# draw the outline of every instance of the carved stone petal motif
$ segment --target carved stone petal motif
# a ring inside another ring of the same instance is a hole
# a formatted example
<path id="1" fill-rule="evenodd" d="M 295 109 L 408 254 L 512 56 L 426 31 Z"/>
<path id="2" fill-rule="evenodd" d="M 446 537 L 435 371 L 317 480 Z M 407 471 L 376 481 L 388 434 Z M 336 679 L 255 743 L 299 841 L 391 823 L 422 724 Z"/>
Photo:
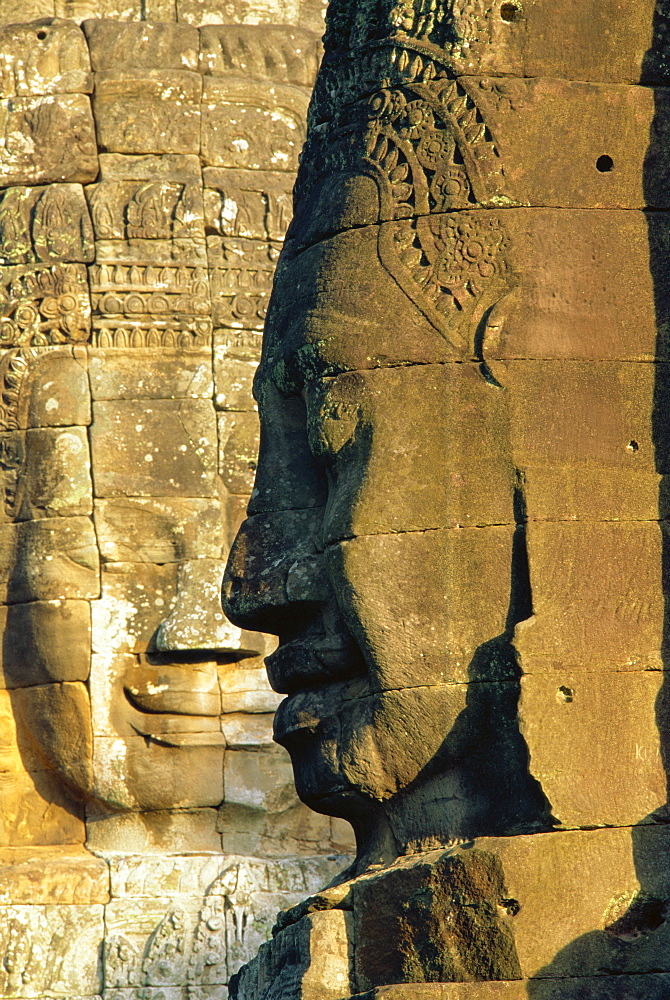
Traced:
<path id="1" fill-rule="evenodd" d="M 72 182 L 89 183 L 95 179 L 98 169 L 97 150 L 93 120 L 88 96 L 74 94 L 39 97 L 23 97 L 0 100 L 0 187 L 21 184 L 46 184 L 56 182 Z"/>

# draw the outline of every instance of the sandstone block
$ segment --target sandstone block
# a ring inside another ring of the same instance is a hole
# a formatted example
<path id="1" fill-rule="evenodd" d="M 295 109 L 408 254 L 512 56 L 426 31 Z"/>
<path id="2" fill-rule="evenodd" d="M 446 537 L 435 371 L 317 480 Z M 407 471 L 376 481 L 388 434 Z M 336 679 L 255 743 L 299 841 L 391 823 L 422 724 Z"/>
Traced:
<path id="1" fill-rule="evenodd" d="M 90 701 L 87 689 L 81 682 L 64 682 L 59 684 L 49 684 L 27 688 L 17 688 L 12 694 L 12 700 L 21 730 L 28 734 L 45 765 L 53 768 L 61 779 L 78 794 L 89 792 L 93 784 L 92 761 L 93 748 Z"/>
<path id="2" fill-rule="evenodd" d="M 99 592 L 99 557 L 91 520 L 84 517 L 50 518 L 1 526 L 0 534 L 3 544 L 3 559 L 0 565 L 0 590 L 10 604 L 39 600 L 48 601 L 97 597 Z"/>
<path id="3" fill-rule="evenodd" d="M 214 167 L 206 167 L 203 171 L 206 225 L 209 233 L 223 236 L 276 241 L 283 240 L 292 216 L 292 177 L 281 171 L 223 169 Z"/>
<path id="4" fill-rule="evenodd" d="M 78 184 L 54 184 L 47 187 L 13 187 L 5 191 L 0 202 L 0 261 L 4 264 L 21 264 L 37 262 L 91 262 L 94 258 L 93 231 L 82 187 Z"/>
<path id="5" fill-rule="evenodd" d="M 281 699 L 270 688 L 260 656 L 256 661 L 245 661 L 221 665 L 219 669 L 223 713 L 240 712 L 255 714 L 273 713 Z M 258 651 L 267 655 L 274 645 L 273 638 L 266 636 L 257 636 L 264 642 L 265 648 Z"/>
<path id="6" fill-rule="evenodd" d="M 26 604 L 15 604 L 0 610 L 0 626 L 3 636 L 1 686 L 9 688 L 39 685 L 56 681 L 85 681 L 89 676 L 91 636 L 89 601 L 71 600 L 59 600 L 50 602 L 36 601 Z"/>
<path id="7" fill-rule="evenodd" d="M 7 0 L 7 4 L 3 8 L 2 23 L 11 25 L 29 21 L 36 18 L 49 17 L 54 14 L 53 0 Z"/>
<path id="8" fill-rule="evenodd" d="M 5 996 L 26 998 L 48 994 L 54 997 L 68 997 L 99 994 L 103 987 L 97 958 L 98 944 L 104 933 L 103 907 L 99 905 L 83 906 L 17 906 L 0 907 L 0 953 L 4 956 L 0 974 L 0 988 Z"/>
<path id="9" fill-rule="evenodd" d="M 510 428 L 514 466 L 522 472 L 526 514 L 530 519 L 653 520 L 659 516 L 659 472 L 664 466 L 663 444 L 656 431 L 659 387 L 667 382 L 662 364 L 654 365 L 608 362 L 590 363 L 550 361 L 497 362 L 494 367 L 496 377 L 509 392 L 511 405 Z M 543 420 L 543 434 L 538 434 L 538 407 L 548 416 Z"/>
<path id="10" fill-rule="evenodd" d="M 213 499 L 193 499 L 141 497 L 132 497 L 96 501 L 94 518 L 101 556 L 104 562 L 119 563 L 141 562 L 152 563 L 176 563 L 201 557 L 207 559 L 221 559 L 224 549 L 224 527 L 220 505 Z"/>
<path id="11" fill-rule="evenodd" d="M 664 673 L 653 671 L 607 673 L 603 671 L 591 672 L 572 667 L 549 676 L 532 673 L 533 665 L 523 660 L 530 673 L 522 678 L 519 708 L 520 727 L 530 754 L 530 771 L 539 782 L 551 805 L 552 815 L 565 827 L 626 826 L 662 807 L 666 801 L 667 781 L 663 758 L 668 726 Z"/>
<path id="12" fill-rule="evenodd" d="M 154 399 L 211 398 L 213 391 L 211 351 L 198 350 L 188 351 L 164 348 L 159 352 L 154 348 L 134 348 L 106 350 L 89 348 L 89 373 L 93 398 L 104 400 L 136 398 L 146 400 Z"/>
<path id="13" fill-rule="evenodd" d="M 16 522 L 41 517 L 74 517 L 92 513 L 92 487 L 87 432 L 83 426 L 53 429 L 36 429 L 0 435 L 0 451 L 10 459 L 5 458 L 5 513 Z M 24 457 L 17 466 L 18 456 Z"/>
<path id="14" fill-rule="evenodd" d="M 234 78 L 204 77 L 202 116 L 202 154 L 206 166 L 291 171 L 297 170 L 297 157 L 304 137 L 308 96 L 307 90 L 278 83 L 274 84 L 271 96 L 266 86 L 242 77 Z"/>
<path id="15" fill-rule="evenodd" d="M 47 845 L 51 851 L 57 845 L 71 845 L 84 842 L 86 836 L 83 809 L 64 788 L 62 779 L 49 769 L 28 770 L 19 768 L 11 772 L 4 771 L 0 772 L 0 804 L 2 808 L 2 821 L 0 825 L 0 844 L 3 848 L 30 847 Z"/>
<path id="16" fill-rule="evenodd" d="M 181 562 L 178 569 L 177 597 L 174 606 L 162 621 L 155 638 L 156 648 L 160 650 L 189 650 L 202 649 L 234 651 L 244 651 L 243 633 L 225 617 L 221 608 L 221 586 L 225 565 L 222 560 L 194 559 Z M 250 650 L 251 654 L 255 654 L 257 650 Z"/>
<path id="17" fill-rule="evenodd" d="M 94 180 L 98 170 L 97 151 L 92 115 L 88 97 L 77 94 L 4 98 L 0 100 L 0 127 L 5 138 L 0 142 L 2 161 L 0 168 L 0 186 L 4 187 L 19 184 L 88 183 Z"/>
<path id="18" fill-rule="evenodd" d="M 90 854 L 82 848 L 72 847 L 68 848 L 22 848 L 8 849 L 0 852 L 0 902 L 1 906 L 18 904 L 37 905 L 43 904 L 76 905 L 104 904 L 109 901 L 109 888 L 110 878 L 108 866 L 105 861 Z"/>
<path id="19" fill-rule="evenodd" d="M 269 748 L 273 746 L 273 712 L 256 714 L 232 711 L 225 714 L 221 721 L 222 729 L 226 739 L 226 744 L 229 749 Z"/>
<path id="20" fill-rule="evenodd" d="M 312 383 L 306 392 L 307 416 L 312 448 L 317 458 L 331 466 L 338 485 L 331 493 L 323 530 L 326 543 L 357 535 L 513 523 L 514 466 L 511 462 L 506 394 L 495 390 L 482 378 L 478 366 L 464 365 L 427 365 L 347 375 Z M 272 420 L 272 406 L 266 407 L 261 399 L 261 414 Z M 426 428 L 419 441 L 415 430 L 417 423 Z"/>
<path id="21" fill-rule="evenodd" d="M 5 19 L 5 13 L 3 9 L 3 22 L 10 25 L 0 30 L 0 97 L 47 95 L 59 93 L 91 93 L 93 85 L 89 55 L 84 36 L 77 26 L 57 18 L 46 18 L 30 23 L 13 24 Z M 25 16 L 17 19 L 26 22 Z"/>
<path id="22" fill-rule="evenodd" d="M 216 664 L 203 661 L 196 664 L 162 662 L 160 657 L 135 656 L 125 653 L 94 654 L 92 659 L 90 684 L 93 732 L 97 736 L 136 736 L 138 732 L 165 744 L 178 745 L 185 740 L 208 736 L 210 745 L 224 745 L 219 723 L 220 701 Z"/>
<path id="23" fill-rule="evenodd" d="M 117 153 L 102 154 L 100 160 L 100 181 L 86 189 L 91 208 L 96 237 L 102 240 L 205 240 L 201 174 L 198 157 L 194 155 L 177 155 L 171 151 L 165 155 L 121 155 Z M 146 26 L 129 24 L 123 27 L 145 30 Z M 152 25 L 151 28 L 178 28 L 182 26 Z M 160 289 L 160 274 L 156 274 L 154 284 Z M 106 25 L 111 22 L 91 21 L 91 25 Z"/>
<path id="24" fill-rule="evenodd" d="M 279 995 L 286 1000 L 342 1000 L 352 988 L 348 954 L 349 916 L 339 909 L 312 913 L 286 928 L 271 941 L 261 946 L 257 957 L 241 970 L 231 984 L 231 995 L 238 1000 L 269 1000 L 274 995 Z"/>
<path id="25" fill-rule="evenodd" d="M 609 668 L 661 667 L 661 652 L 663 648 L 664 592 L 662 556 L 665 534 L 664 522 L 580 522 L 528 523 L 527 540 L 534 616 L 518 626 L 515 642 L 523 671 L 531 670 L 530 657 L 557 664 L 605 665 Z"/>
<path id="26" fill-rule="evenodd" d="M 215 330 L 213 336 L 213 347 L 227 359 L 260 362 L 262 335 L 259 331 L 243 329 L 228 328 Z"/>
<path id="27" fill-rule="evenodd" d="M 290 760 L 283 748 L 273 746 L 266 749 L 259 748 L 234 750 L 227 749 L 224 762 L 224 786 L 226 803 L 274 813 L 278 813 L 298 803 Z"/>
<path id="28" fill-rule="evenodd" d="M 162 742 L 147 740 L 142 736 L 120 738 L 94 737 L 93 762 L 94 778 L 93 793 L 112 808 L 137 811 L 199 809 L 219 805 L 223 798 L 223 759 L 224 751 L 222 746 L 182 745 L 176 747 Z"/>
<path id="29" fill-rule="evenodd" d="M 233 494 L 251 494 L 257 463 L 259 427 L 257 412 L 232 412 L 221 412 L 217 414 L 219 451 L 219 474 L 227 490 Z"/>
<path id="30" fill-rule="evenodd" d="M 258 26 L 250 22 L 245 24 L 204 24 L 200 30 L 200 45 L 199 64 L 203 74 L 216 76 L 232 74 L 247 75 L 254 79 L 312 88 L 318 67 L 320 55 L 319 41 L 312 32 L 292 26 L 275 24 Z"/>
<path id="31" fill-rule="evenodd" d="M 155 23 L 161 19 L 153 17 L 144 22 L 118 23 L 124 19 L 118 18 L 113 21 L 99 18 L 84 21 L 82 26 L 89 48 L 92 68 L 97 72 L 111 70 L 115 71 L 124 70 L 135 71 L 139 69 L 174 70 L 185 70 L 198 71 L 198 32 L 186 24 Z"/>
<path id="32" fill-rule="evenodd" d="M 91 429 L 91 444 L 95 477 L 95 495 L 102 498 L 129 495 L 165 497 L 176 496 L 208 497 L 214 495 L 216 468 L 216 430 L 214 409 L 211 402 L 203 399 L 185 399 L 176 404 L 167 400 L 154 400 L 149 405 L 132 400 L 100 401 L 94 403 L 94 423 Z"/>
<path id="33" fill-rule="evenodd" d="M 355 881 L 352 887 L 355 979 L 358 989 L 398 982 L 430 982 L 520 979 L 521 971 L 515 947 L 514 932 L 503 866 L 497 856 L 475 848 L 469 851 L 456 852 L 433 865 L 403 863 L 379 877 Z"/>
<path id="34" fill-rule="evenodd" d="M 188 252 L 186 260 L 177 249 L 177 241 L 140 240 L 121 243 L 117 241 L 97 243 L 98 263 L 90 268 L 94 324 L 93 342 L 98 348 L 200 349 L 209 345 L 211 338 L 211 309 L 204 242 L 180 241 Z"/>
<path id="35" fill-rule="evenodd" d="M 163 811 L 116 813 L 103 813 L 89 812 L 86 829 L 87 843 L 92 850 L 121 852 L 134 851 L 161 856 L 170 852 L 208 851 L 218 853 L 221 849 L 221 838 L 216 829 L 217 813 L 215 809 L 194 809 L 187 811 Z"/>
<path id="36" fill-rule="evenodd" d="M 81 264 L 66 263 L 51 266 L 31 267 L 20 266 L 3 268 L 1 292 L 3 301 L 0 307 L 0 340 L 5 347 L 36 347 L 56 344 L 79 343 L 89 338 L 91 327 L 91 309 L 86 268 Z"/>
<path id="37" fill-rule="evenodd" d="M 158 565 L 132 562 L 107 564 L 102 569 L 102 597 L 91 604 L 92 622 L 92 640 L 94 652 L 142 652 L 150 647 L 156 630 L 173 605 L 176 593 L 177 573 L 175 564 Z"/>
<path id="38" fill-rule="evenodd" d="M 37 354 L 9 351 L 0 359 L 0 377 L 4 385 L 6 406 L 2 418 L 3 428 L 68 427 L 89 425 L 91 418 L 91 409 L 85 356 L 78 347 L 61 347 Z"/>
<path id="39" fill-rule="evenodd" d="M 330 825 L 327 818 L 312 811 L 302 804 L 298 803 L 279 813 L 268 813 L 251 807 L 229 804 L 225 800 L 219 810 L 219 824 L 223 852 L 250 852 L 258 858 L 281 859 L 291 855 L 304 855 L 327 850 L 352 851 L 351 836 L 345 846 L 337 846 L 332 838 Z"/>
<path id="40" fill-rule="evenodd" d="M 142 71 L 108 70 L 96 75 L 96 91 L 93 102 L 97 128 L 98 143 L 103 151 L 133 154 L 161 153 L 198 154 L 200 144 L 200 111 L 201 77 L 190 70 L 148 70 Z"/>
<path id="41" fill-rule="evenodd" d="M 515 676 L 515 668 L 506 655 L 488 649 L 489 641 L 504 634 L 510 602 L 510 574 L 513 528 L 502 525 L 478 529 L 425 531 L 411 531 L 399 534 L 361 536 L 334 546 L 327 557 L 333 579 L 347 580 L 347 605 L 343 609 L 349 629 L 376 667 L 375 687 L 391 690 L 408 687 L 475 680 L 496 680 Z M 391 592 L 383 582 L 392 578 L 397 582 Z M 422 593 L 421 607 L 417 608 L 416 593 Z"/>
<path id="42" fill-rule="evenodd" d="M 230 237 L 219 238 L 210 236 L 207 241 L 214 324 L 222 326 L 262 330 L 272 285 L 274 270 L 280 248 L 277 243 Z"/>
<path id="43" fill-rule="evenodd" d="M 214 353 L 214 371 L 216 391 L 214 399 L 216 407 L 228 411 L 247 411 L 253 407 L 252 385 L 255 372 L 257 368 L 257 362 L 232 359 L 226 356 L 225 349 L 215 348 Z"/>

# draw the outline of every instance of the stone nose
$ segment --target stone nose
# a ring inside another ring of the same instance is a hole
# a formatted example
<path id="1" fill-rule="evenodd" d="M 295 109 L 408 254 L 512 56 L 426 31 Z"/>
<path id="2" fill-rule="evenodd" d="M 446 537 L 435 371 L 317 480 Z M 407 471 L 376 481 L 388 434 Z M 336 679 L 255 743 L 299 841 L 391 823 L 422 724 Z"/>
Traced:
<path id="1" fill-rule="evenodd" d="M 212 559 L 196 559 L 186 561 L 179 565 L 176 599 L 171 611 L 161 623 L 155 635 L 155 647 L 161 651 L 211 650 L 236 652 L 242 650 L 242 631 L 227 619 L 220 605 L 220 585 L 224 567 L 223 561 Z"/>
<path id="2" fill-rule="evenodd" d="M 240 627 L 278 634 L 287 629 L 287 609 L 295 611 L 296 605 L 323 604 L 332 596 L 325 567 L 324 555 L 318 551 L 317 541 L 323 510 L 311 509 L 252 515 L 243 523 L 230 553 L 223 584 L 223 608 L 230 620 Z"/>

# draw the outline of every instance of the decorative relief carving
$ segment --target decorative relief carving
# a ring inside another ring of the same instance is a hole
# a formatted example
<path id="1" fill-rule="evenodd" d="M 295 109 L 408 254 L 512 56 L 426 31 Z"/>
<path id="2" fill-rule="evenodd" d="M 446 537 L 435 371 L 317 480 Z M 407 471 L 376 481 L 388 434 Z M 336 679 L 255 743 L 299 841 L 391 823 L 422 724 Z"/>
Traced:
<path id="1" fill-rule="evenodd" d="M 58 264 L 50 267 L 32 268 L 18 266 L 4 268 L 0 277 L 0 347 L 31 346 L 47 346 L 51 344 L 80 343 L 89 339 L 91 326 L 91 311 L 86 268 L 80 264 Z"/>
<path id="2" fill-rule="evenodd" d="M 221 239 L 210 237 L 208 243 L 211 271 L 211 282 L 213 317 L 214 324 L 229 327 L 244 327 L 262 330 L 272 285 L 275 266 L 281 248 L 279 244 L 270 242 L 228 238 Z"/>
<path id="3" fill-rule="evenodd" d="M 104 154 L 101 158 L 101 181 L 87 190 L 97 240 L 202 240 L 204 236 L 202 182 L 198 160 L 193 156 L 135 157 Z"/>
<path id="4" fill-rule="evenodd" d="M 92 77 L 88 51 L 82 32 L 70 21 L 50 17 L 24 24 L 15 23 L 0 29 L 0 97 L 61 93 L 90 93 L 92 89 Z"/>
<path id="5" fill-rule="evenodd" d="M 200 67 L 204 75 L 235 75 L 310 88 L 313 84 L 320 58 L 320 42 L 313 32 L 291 27 L 268 24 L 261 26 L 249 24 L 209 24 L 200 29 Z"/>
<path id="6" fill-rule="evenodd" d="M 42 184 L 57 182 L 92 182 L 98 171 L 97 152 L 93 120 L 88 97 L 77 94 L 11 98 L 0 100 L 0 186 Z"/>
<path id="7" fill-rule="evenodd" d="M 58 261 L 88 263 L 94 259 L 93 231 L 82 187 L 77 184 L 56 184 L 43 188 L 14 187 L 5 191 L 0 202 L 0 263 L 15 264 Z"/>
<path id="8" fill-rule="evenodd" d="M 292 216 L 292 195 L 293 177 L 279 171 L 241 170 L 204 168 L 206 225 L 208 232 L 235 237 L 245 237 L 262 240 L 283 240 Z"/>
<path id="9" fill-rule="evenodd" d="M 266 85 L 240 78 L 204 77 L 203 99 L 202 154 L 207 165 L 224 167 L 269 170 L 296 171 L 298 164 L 298 157 L 305 132 L 308 92 L 301 88 L 276 84 L 271 95 Z"/>

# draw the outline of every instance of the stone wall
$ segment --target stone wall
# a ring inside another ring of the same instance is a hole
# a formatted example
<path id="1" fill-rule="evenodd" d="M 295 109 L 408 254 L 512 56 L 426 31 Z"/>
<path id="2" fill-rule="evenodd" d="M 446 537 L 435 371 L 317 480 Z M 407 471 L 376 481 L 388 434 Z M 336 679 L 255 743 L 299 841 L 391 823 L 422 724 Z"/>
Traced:
<path id="1" fill-rule="evenodd" d="M 269 934 L 275 912 L 332 879 L 351 844 L 348 824 L 312 813 L 297 800 L 287 753 L 272 742 L 272 719 L 279 697 L 270 689 L 263 667 L 268 637 L 233 627 L 221 613 L 219 592 L 225 557 L 252 488 L 258 430 L 251 386 L 274 266 L 291 213 L 291 189 L 320 47 L 315 10 L 224 10 L 229 22 L 276 20 L 275 26 L 222 23 L 221 8 L 205 4 L 13 3 L 0 10 L 0 526 L 0 713 L 0 995 L 4 997 L 225 998 L 228 978 Z"/>

